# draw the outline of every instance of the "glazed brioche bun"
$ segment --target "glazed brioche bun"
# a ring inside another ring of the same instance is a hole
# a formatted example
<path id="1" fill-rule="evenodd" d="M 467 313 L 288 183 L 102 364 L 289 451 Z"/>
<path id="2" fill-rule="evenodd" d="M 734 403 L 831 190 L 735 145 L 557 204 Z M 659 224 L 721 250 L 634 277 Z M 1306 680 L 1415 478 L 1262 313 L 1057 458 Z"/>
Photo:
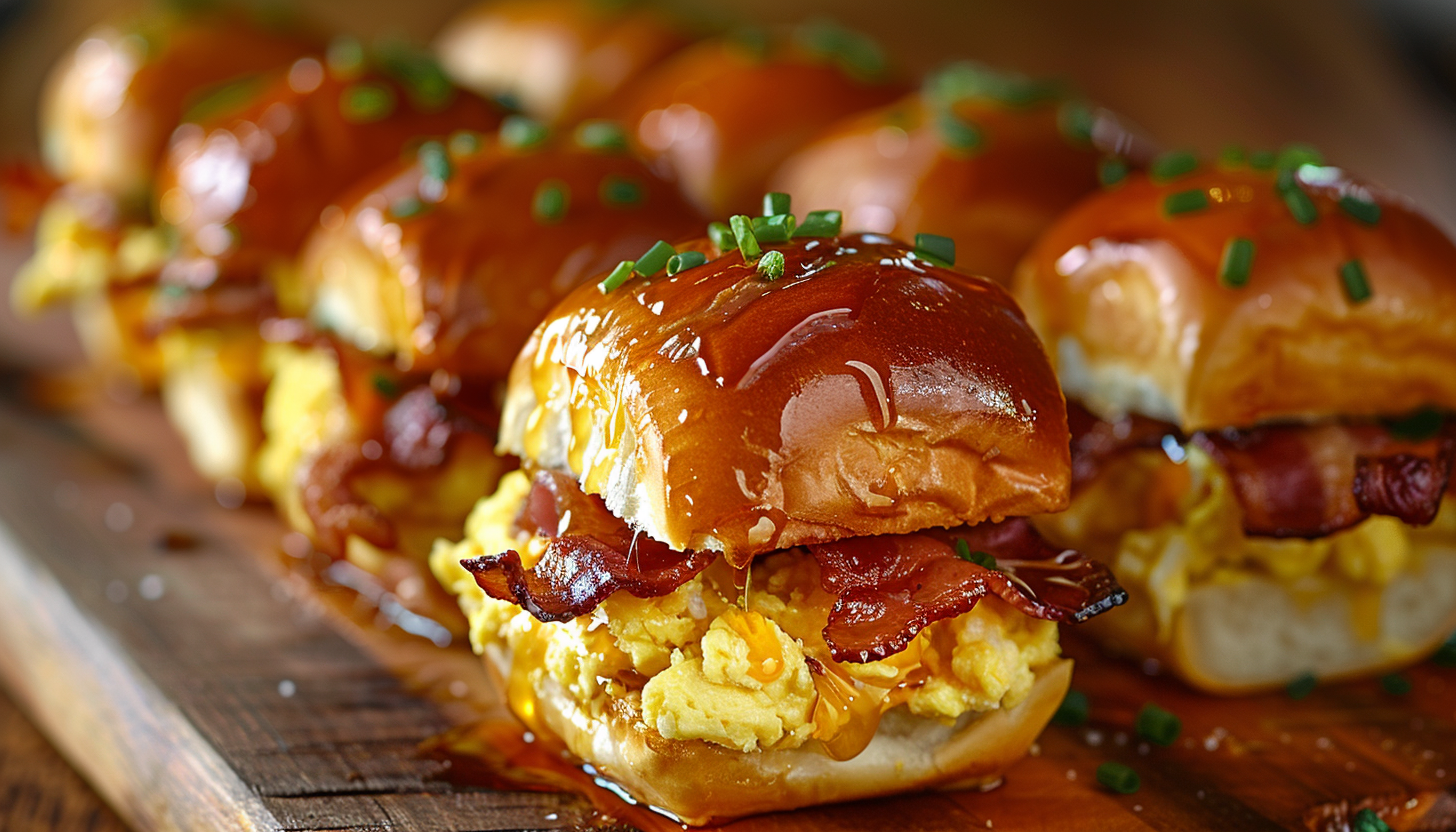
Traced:
<path id="1" fill-rule="evenodd" d="M 704 239 L 687 245 L 716 259 L 676 275 L 634 279 L 606 294 L 591 284 L 572 292 L 538 327 L 511 370 L 499 449 L 573 475 L 620 519 L 677 550 L 718 550 L 739 567 L 760 553 L 844 537 L 902 533 L 1060 510 L 1068 501 L 1069 455 L 1064 401 L 1041 347 L 1007 292 L 992 282 L 933 265 L 901 244 L 875 234 L 796 239 L 772 247 L 785 257 L 784 278 L 765 280 L 737 249 L 722 254 Z"/>
<path id="2" fill-rule="evenodd" d="M 995 784 L 1009 766 L 1023 757 L 1057 709 L 1070 686 L 1072 661 L 1061 659 L 1041 668 L 1027 697 L 1013 707 L 980 714 L 969 713 L 953 723 L 911 715 L 903 707 L 886 713 L 868 747 L 849 760 L 834 760 L 814 742 L 797 748 L 747 753 L 699 740 L 667 740 L 645 723 L 632 699 L 615 699 L 599 713 L 591 712 L 549 675 L 538 676 L 532 688 L 534 717 L 561 738 L 569 749 L 641 801 L 672 813 L 688 825 L 703 825 L 721 819 L 933 788 L 964 788 Z M 492 665 L 503 677 L 511 678 L 511 652 L 495 644 L 486 650 Z"/>
<path id="3" fill-rule="evenodd" d="M 1065 392 L 1106 420 L 1133 412 L 1175 423 L 1187 431 L 1341 415 L 1399 414 L 1425 406 L 1456 409 L 1456 245 L 1406 201 L 1388 192 L 1361 184 L 1335 168 L 1306 164 L 1276 172 L 1237 166 L 1208 166 L 1163 182 L 1139 173 L 1078 205 L 1049 230 L 1019 267 L 1013 292 L 1053 355 Z M 1235 238 L 1252 241 L 1254 253 L 1245 286 L 1220 285 L 1220 265 L 1226 246 Z M 1361 264 L 1369 291 L 1347 288 L 1341 274 L 1353 260 Z M 1305 225 L 1289 206 L 1304 199 L 1287 195 L 1295 184 L 1313 212 Z M 1170 215 L 1169 200 L 1201 199 L 1208 207 Z M 1362 214 L 1378 208 L 1378 220 L 1369 224 L 1341 207 L 1341 200 Z"/>
<path id="4" fill-rule="evenodd" d="M 645 250 L 664 234 L 675 237 L 692 233 L 704 222 L 673 188 L 624 152 L 583 148 L 566 139 L 527 148 L 508 147 L 492 135 L 478 135 L 450 155 L 451 175 L 446 188 L 430 178 L 416 154 L 379 172 L 336 202 L 304 248 L 289 309 L 398 369 L 426 373 L 439 369 L 470 379 L 504 380 L 516 354 L 545 313 L 583 280 Z M 401 218 L 401 204 L 419 209 Z"/>
<path id="5" fill-rule="evenodd" d="M 847 230 L 881 233 L 907 240 L 924 231 L 950 237 L 957 241 L 962 269 L 1008 285 L 1016 264 L 1044 229 L 1077 200 L 1097 188 L 1099 153 L 1088 135 L 1073 130 L 1069 113 L 1084 106 L 1068 98 L 1059 87 L 970 65 L 958 65 L 932 77 L 925 89 L 881 108 L 847 117 L 787 160 L 770 181 L 772 190 L 789 193 L 806 209 L 841 208 Z"/>
<path id="6" fill-rule="evenodd" d="M 488 0 L 472 5 L 447 24 L 435 40 L 434 48 L 445 70 L 457 84 L 485 96 L 513 100 L 523 112 L 548 123 L 569 124 L 597 113 L 623 88 L 657 62 L 686 45 L 688 39 L 660 13 L 632 4 L 605 3 L 594 0 Z"/>
<path id="7" fill-rule="evenodd" d="M 102 25 L 88 32 L 78 45 L 52 69 L 42 95 L 40 110 L 41 150 L 46 167 L 58 179 L 102 191 L 121 201 L 144 206 L 153 173 L 171 133 L 190 107 L 206 96 L 208 89 L 253 73 L 270 71 L 318 48 L 316 41 L 302 34 L 260 25 L 239 12 L 152 14 L 122 25 Z"/>

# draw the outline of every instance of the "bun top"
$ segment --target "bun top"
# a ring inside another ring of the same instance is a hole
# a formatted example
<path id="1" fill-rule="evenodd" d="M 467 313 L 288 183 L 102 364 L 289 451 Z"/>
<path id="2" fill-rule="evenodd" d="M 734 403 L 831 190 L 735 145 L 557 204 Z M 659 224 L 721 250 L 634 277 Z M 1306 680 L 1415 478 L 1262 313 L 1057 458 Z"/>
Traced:
<path id="1" fill-rule="evenodd" d="M 612 511 L 638 529 L 678 550 L 717 550 L 739 566 L 761 552 L 847 537 L 899 533 L 1061 509 L 1069 497 L 1069 442 L 1064 401 L 1042 348 L 1005 289 L 935 264 L 904 245 L 877 235 L 801 238 L 765 248 L 757 265 L 736 248 L 725 254 L 705 239 L 680 247 L 716 258 L 670 277 L 634 278 L 606 294 L 589 284 L 570 294 L 537 329 L 512 369 L 500 441 L 502 449 L 578 477 L 585 491 L 602 495 Z M 778 251 L 783 257 L 782 277 L 770 281 L 762 272 Z"/>
<path id="2" fill-rule="evenodd" d="M 1263 170 L 1241 161 L 1199 165 L 1189 154 L 1168 154 L 1153 163 L 1151 174 L 1137 174 L 1078 205 L 1049 230 L 1019 267 L 1013 291 L 1055 358 L 1065 391 L 1106 419 L 1133 412 L 1179 424 L 1187 432 L 1268 422 L 1399 414 L 1425 406 L 1456 408 L 1456 245 L 1403 199 L 1319 163 L 1313 152 L 1287 149 L 1277 161 L 1250 156 Z"/>
<path id="3" fill-rule="evenodd" d="M 703 221 L 674 188 L 620 149 L 584 147 L 572 141 L 547 139 L 541 126 L 516 119 L 508 122 L 500 140 L 493 135 L 457 134 L 448 141 L 428 143 L 412 156 L 378 173 L 337 203 L 309 241 L 300 262 L 297 307 L 286 311 L 308 316 L 362 350 L 393 360 L 399 369 L 428 372 L 441 368 L 456 375 L 504 381 L 517 353 L 541 318 L 580 282 L 646 249 L 665 233 L 675 237 L 702 228 Z M 542 143 L 525 145 L 510 136 L 521 133 Z"/>

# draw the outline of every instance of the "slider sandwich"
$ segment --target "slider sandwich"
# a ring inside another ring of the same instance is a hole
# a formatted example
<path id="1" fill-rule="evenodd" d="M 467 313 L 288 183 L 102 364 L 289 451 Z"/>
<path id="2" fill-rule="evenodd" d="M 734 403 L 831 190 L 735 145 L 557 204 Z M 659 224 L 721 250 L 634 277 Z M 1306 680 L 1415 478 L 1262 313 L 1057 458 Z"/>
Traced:
<path id="1" fill-rule="evenodd" d="M 1119 652 L 1157 660 L 1196 687 L 1223 694 L 1275 687 L 1308 674 L 1327 679 L 1375 673 L 1413 663 L 1456 629 L 1456 504 L 1450 488 L 1456 430 L 1448 416 L 1456 405 L 1456 245 L 1404 200 L 1326 165 L 1308 148 L 1290 147 L 1279 153 L 1231 154 L 1215 165 L 1175 152 L 1080 204 L 1049 230 L 1018 270 L 1014 293 L 1053 355 L 1072 411 L 1074 494 L 1067 512 L 1037 521 L 1048 538 L 1108 562 L 1130 593 L 1129 609 L 1096 623 L 1094 633 Z"/>
<path id="2" fill-rule="evenodd" d="M 767 216 L 711 226 L 713 236 L 674 248 L 662 242 L 569 295 L 539 326 L 511 369 L 499 448 L 524 460 L 471 514 L 461 543 L 438 542 L 430 564 L 470 617 L 472 643 L 503 674 L 513 710 L 537 737 L 553 738 L 638 799 L 693 823 L 917 789 L 991 783 L 1025 753 L 1068 689 L 1070 662 L 1059 657 L 1056 622 L 1085 620 L 1121 602 L 1121 592 L 1104 567 L 1042 541 L 1025 518 L 1064 506 L 1070 477 L 1064 405 L 1046 356 L 1005 289 L 948 267 L 955 254 L 937 237 L 916 250 L 878 235 L 841 235 L 833 213 L 811 213 L 797 226 L 782 195 L 770 195 Z"/>
<path id="3" fill-rule="evenodd" d="M 660 233 L 689 234 L 703 222 L 672 187 L 625 152 L 620 127 L 554 137 L 542 124 L 512 116 L 497 134 L 462 132 L 423 144 L 408 157 L 373 174 L 336 202 L 306 244 L 298 269 L 298 294 L 285 308 L 296 319 L 271 325 L 265 364 L 272 378 L 264 404 L 265 443 L 259 457 L 259 476 L 290 526 L 310 536 L 319 550 L 367 571 L 411 608 L 448 624 L 460 616 L 424 567 L 432 542 L 441 535 L 457 534 L 471 508 L 514 463 L 494 454 L 502 388 L 515 355 L 548 309 L 584 280 L 651 245 Z"/>

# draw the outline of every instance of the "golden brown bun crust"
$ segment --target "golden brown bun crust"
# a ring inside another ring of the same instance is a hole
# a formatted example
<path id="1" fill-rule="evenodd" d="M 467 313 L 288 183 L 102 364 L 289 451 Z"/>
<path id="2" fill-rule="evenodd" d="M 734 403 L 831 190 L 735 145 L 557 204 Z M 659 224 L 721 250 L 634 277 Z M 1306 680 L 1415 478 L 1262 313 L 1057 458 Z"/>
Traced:
<path id="1" fill-rule="evenodd" d="M 958 242 L 958 267 L 1008 285 L 1017 262 L 1046 227 L 1077 200 L 1097 188 L 1097 154 L 1090 145 L 1069 140 L 1058 127 L 1058 99 L 1018 108 L 987 98 L 962 99 L 953 105 L 954 115 L 980 132 L 980 145 L 968 151 L 950 147 L 937 123 L 937 111 L 921 92 L 883 108 L 849 117 L 784 163 L 769 184 L 772 190 L 790 193 L 798 210 L 842 209 L 847 230 L 882 233 L 907 240 L 922 232 L 951 237 Z"/>
<path id="2" fill-rule="evenodd" d="M 511 96 L 525 113 L 549 123 L 568 124 L 598 113 L 616 95 L 649 68 L 688 43 L 686 36 L 653 9 L 588 0 L 488 0 L 469 7 L 448 24 L 436 38 L 435 49 L 445 70 L 461 85 L 487 96 Z"/>
<path id="3" fill-rule="evenodd" d="M 170 135 L 192 98 L 200 91 L 242 75 L 273 70 L 319 47 L 313 40 L 301 34 L 263 28 L 236 13 L 175 15 L 155 14 L 138 21 L 147 38 L 136 37 L 131 26 L 101 26 L 87 33 L 80 44 L 51 71 L 41 102 L 42 147 L 48 169 L 60 179 L 94 187 L 120 199 L 135 199 L 144 194 Z M 108 106 L 115 95 L 115 109 Z"/>
<path id="4" fill-rule="evenodd" d="M 688 48 L 656 67 L 627 93 L 612 114 L 629 127 L 635 148 L 666 176 L 676 179 L 690 199 L 708 214 L 756 213 L 770 174 L 786 158 L 830 123 L 851 113 L 886 103 L 904 91 L 900 86 L 854 80 L 833 64 L 812 60 L 787 52 L 764 59 L 729 41 L 710 41 Z"/>
<path id="5" fill-rule="evenodd" d="M 673 812 L 686 824 L 697 825 L 750 815 L 940 787 L 970 787 L 994 783 L 1025 754 L 1059 706 L 1070 684 L 1072 662 L 1063 658 L 1039 671 L 1028 697 L 1014 708 L 998 710 L 955 726 L 897 711 L 887 714 L 870 746 L 851 760 L 834 761 L 814 742 L 797 749 L 747 753 L 702 741 L 666 740 L 646 725 L 629 701 L 618 700 L 601 716 L 588 715 L 571 695 L 545 675 L 537 682 L 535 716 L 566 742 L 567 748 L 644 802 Z M 508 677 L 507 657 L 497 656 L 498 669 Z"/>
<path id="6" fill-rule="evenodd" d="M 1400 197 L 1359 185 L 1334 169 L 1306 167 L 1300 177 L 1319 214 L 1314 224 L 1301 226 L 1276 190 L 1274 172 L 1207 168 L 1160 185 L 1140 174 L 1080 204 L 1048 231 L 1018 269 L 1014 292 L 1055 359 L 1069 397 L 1082 399 L 1103 418 L 1133 411 L 1175 422 L 1190 431 L 1278 420 L 1401 413 L 1426 405 L 1456 409 L 1456 245 Z M 1256 243 L 1251 274 L 1243 289 L 1220 286 L 1218 271 L 1225 243 L 1236 236 Z M 1363 263 L 1372 295 L 1363 303 L 1352 302 L 1341 281 L 1341 266 L 1356 258 Z M 1163 212 L 1168 194 L 1197 189 L 1210 196 L 1208 209 L 1170 217 Z M 1345 194 L 1373 200 L 1381 207 L 1379 221 L 1371 226 L 1346 214 L 1337 204 Z"/>
<path id="7" fill-rule="evenodd" d="M 537 329 L 512 370 L 500 444 L 504 450 L 570 471 L 629 523 L 678 549 L 719 549 L 740 566 L 756 554 L 802 544 L 862 535 L 891 534 L 1060 510 L 1069 498 L 1069 443 L 1064 400 L 1040 344 L 1004 288 L 914 259 L 906 247 L 885 237 L 850 235 L 773 245 L 787 256 L 785 278 L 766 282 L 737 250 L 671 278 L 637 279 L 606 295 L 590 284 L 569 295 Z M 713 254 L 710 242 L 689 244 Z"/>
<path id="8" fill-rule="evenodd" d="M 385 312 L 385 331 L 362 332 L 361 310 L 334 310 L 326 324 L 335 332 L 374 352 L 390 351 L 397 366 L 424 373 L 440 369 L 465 377 L 504 380 L 515 356 L 541 318 L 574 287 L 623 260 L 635 258 L 664 236 L 672 240 L 700 232 L 706 223 L 673 188 L 626 154 L 589 151 L 564 142 L 538 150 L 510 150 L 483 136 L 484 147 L 472 155 L 454 155 L 454 171 L 442 202 L 432 203 L 421 198 L 423 170 L 410 160 L 380 172 L 342 201 L 345 216 L 333 227 L 319 227 L 305 250 L 300 266 L 305 305 L 314 305 L 321 292 L 365 308 L 377 306 Z M 553 186 L 569 195 L 561 217 L 536 219 L 531 208 L 539 190 Z M 626 203 L 602 199 L 603 188 L 615 181 L 635 184 L 638 198 Z M 401 220 L 389 208 L 411 198 L 422 200 L 428 209 Z M 367 296 L 358 299 L 347 284 L 360 285 Z"/>

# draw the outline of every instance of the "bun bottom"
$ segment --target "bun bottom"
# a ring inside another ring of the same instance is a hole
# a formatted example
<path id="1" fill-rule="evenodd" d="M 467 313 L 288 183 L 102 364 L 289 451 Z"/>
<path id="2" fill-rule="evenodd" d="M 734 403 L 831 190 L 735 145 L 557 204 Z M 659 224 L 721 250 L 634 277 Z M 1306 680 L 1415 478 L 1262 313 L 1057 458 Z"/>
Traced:
<path id="1" fill-rule="evenodd" d="M 546 674 L 540 674 L 532 687 L 534 702 L 511 702 L 518 715 L 526 708 L 534 725 L 543 725 L 563 740 L 568 749 L 642 802 L 667 811 L 692 826 L 743 816 L 932 788 L 960 788 L 995 784 L 1010 765 L 1022 758 L 1058 708 L 1070 685 L 1072 662 L 1062 658 L 1040 669 L 1028 697 L 1013 708 L 966 716 L 952 724 L 911 715 L 902 706 L 885 714 L 867 749 L 849 760 L 833 760 L 816 740 L 796 749 L 744 752 L 699 740 L 667 740 L 644 723 L 634 698 L 617 698 L 600 714 L 593 714 Z M 492 644 L 486 652 L 502 675 L 511 679 L 510 652 Z"/>
<path id="2" fill-rule="evenodd" d="M 1434 651 L 1456 628 L 1456 548 L 1429 547 L 1412 567 L 1381 588 L 1357 589 L 1339 580 L 1314 578 L 1291 585 L 1256 576 L 1190 587 L 1185 603 L 1173 615 L 1169 639 L 1159 640 L 1157 621 L 1145 589 L 1130 587 L 1130 602 L 1122 611 L 1087 623 L 1085 629 L 1114 652 L 1158 660 L 1187 683 L 1208 693 L 1236 695 L 1278 688 L 1307 673 L 1325 681 L 1374 675 L 1412 664 Z"/>

